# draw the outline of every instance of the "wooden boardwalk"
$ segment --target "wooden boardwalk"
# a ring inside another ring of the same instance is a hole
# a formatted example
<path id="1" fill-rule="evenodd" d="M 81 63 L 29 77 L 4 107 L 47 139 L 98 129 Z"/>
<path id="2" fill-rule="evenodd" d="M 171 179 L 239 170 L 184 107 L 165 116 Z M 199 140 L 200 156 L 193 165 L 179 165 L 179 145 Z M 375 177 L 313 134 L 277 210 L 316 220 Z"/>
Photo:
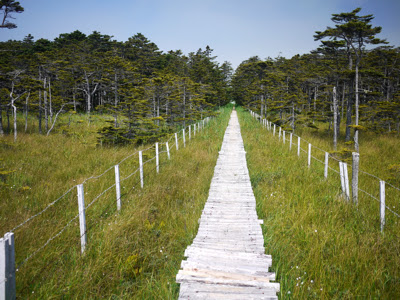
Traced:
<path id="1" fill-rule="evenodd" d="M 175 278 L 180 285 L 179 299 L 278 299 L 277 294 L 280 289 L 279 283 L 269 282 L 275 280 L 275 273 L 267 272 L 272 262 L 271 256 L 265 254 L 264 243 L 261 227 L 256 212 L 256 203 L 251 185 L 247 167 L 245 153 L 236 111 L 233 111 L 226 131 L 209 192 L 209 196 L 201 217 L 198 233 L 191 246 L 186 249 L 185 254 L 186 260 L 182 261 L 181 269 Z"/>

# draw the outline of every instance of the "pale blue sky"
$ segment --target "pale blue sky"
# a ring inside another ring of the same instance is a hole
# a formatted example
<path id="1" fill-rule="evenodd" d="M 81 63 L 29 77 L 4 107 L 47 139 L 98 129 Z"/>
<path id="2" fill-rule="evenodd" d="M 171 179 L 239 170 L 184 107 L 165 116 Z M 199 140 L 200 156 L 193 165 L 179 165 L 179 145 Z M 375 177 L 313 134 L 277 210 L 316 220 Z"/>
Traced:
<path id="1" fill-rule="evenodd" d="M 359 6 L 363 8 L 361 14 L 372 14 L 376 17 L 373 22 L 374 26 L 382 26 L 383 30 L 379 37 L 387 39 L 391 45 L 400 46 L 400 0 L 199 0 L 195 1 L 189 0 L 18 0 L 25 9 L 24 13 L 15 15 L 18 28 L 12 30 L 0 29 L 0 42 L 11 39 L 20 40 L 30 33 L 36 38 L 46 38 L 52 40 L 61 33 L 67 33 L 78 30 L 88 34 L 96 30 L 104 34 L 112 35 L 117 41 L 124 41 L 139 32 L 158 45 L 161 50 L 166 51 L 180 49 L 186 54 L 208 45 L 212 48 L 219 62 L 230 61 L 235 67 L 242 61 L 256 55 L 261 58 L 283 56 L 289 58 L 294 55 L 307 53 L 317 47 L 319 43 L 313 41 L 313 34 L 318 30 L 323 30 L 328 26 L 333 25 L 330 19 L 332 13 L 348 12 Z"/>

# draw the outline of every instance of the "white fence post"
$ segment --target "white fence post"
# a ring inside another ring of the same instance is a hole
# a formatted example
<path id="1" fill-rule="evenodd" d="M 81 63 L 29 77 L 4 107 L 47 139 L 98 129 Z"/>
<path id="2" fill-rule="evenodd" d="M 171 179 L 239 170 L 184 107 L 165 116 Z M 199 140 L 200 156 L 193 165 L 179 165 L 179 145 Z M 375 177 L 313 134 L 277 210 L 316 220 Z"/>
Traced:
<path id="1" fill-rule="evenodd" d="M 84 192 L 83 184 L 79 184 L 81 185 L 77 185 L 78 200 L 79 216 L 80 231 L 81 243 L 81 253 L 84 253 L 87 242 L 86 227 L 85 213 Z"/>
<path id="2" fill-rule="evenodd" d="M 352 153 L 353 157 L 352 176 L 352 200 L 357 206 L 358 204 L 358 183 L 359 163 L 359 153 L 355 152 Z"/>
<path id="3" fill-rule="evenodd" d="M 185 148 L 186 145 L 185 133 L 185 129 L 183 129 L 183 136 L 182 134 L 183 138 L 183 144 Z"/>
<path id="4" fill-rule="evenodd" d="M 179 150 L 178 141 L 178 137 L 176 132 L 175 134 L 175 138 L 176 150 Z"/>
<path id="5" fill-rule="evenodd" d="M 170 152 L 168 142 L 166 142 L 167 155 L 169 160 L 170 160 Z"/>
<path id="6" fill-rule="evenodd" d="M 341 186 L 343 194 L 345 195 L 345 189 L 346 191 L 345 186 L 344 175 L 343 162 L 339 161 L 339 168 L 340 174 Z"/>
<path id="7" fill-rule="evenodd" d="M 196 124 L 194 124 L 194 128 L 193 133 L 195 137 L 196 134 Z"/>
<path id="8" fill-rule="evenodd" d="M 0 238 L 0 300 L 14 300 L 16 297 L 16 292 L 15 269 L 15 250 L 14 233 L 9 232 L 4 235 L 4 238 Z"/>
<path id="9" fill-rule="evenodd" d="M 349 201 L 350 200 L 350 196 L 349 183 L 348 172 L 347 163 L 343 163 L 344 180 L 345 186 L 346 199 Z"/>
<path id="10" fill-rule="evenodd" d="M 280 141 L 281 133 L 281 127 L 279 127 L 279 137 L 278 135 L 279 139 Z"/>
<path id="11" fill-rule="evenodd" d="M 283 144 L 285 144 L 285 131 L 283 131 Z"/>
<path id="12" fill-rule="evenodd" d="M 311 150 L 312 146 L 310 142 L 308 145 L 308 167 L 312 166 L 311 165 Z"/>
<path id="13" fill-rule="evenodd" d="M 329 159 L 329 153 L 327 152 L 325 152 L 325 160 L 324 175 L 325 179 L 327 179 L 328 175 Z"/>
<path id="14" fill-rule="evenodd" d="M 120 184 L 120 180 L 119 165 L 115 165 L 115 180 L 116 190 L 117 206 L 117 210 L 121 210 L 121 199 Z"/>
<path id="15" fill-rule="evenodd" d="M 189 140 L 191 140 L 191 125 L 189 125 Z"/>
<path id="16" fill-rule="evenodd" d="M 300 158 L 300 154 L 301 146 L 300 145 L 301 139 L 302 138 L 298 137 L 298 141 L 297 146 L 298 146 L 297 153 Z"/>
<path id="17" fill-rule="evenodd" d="M 155 145 L 156 153 L 156 172 L 159 173 L 159 145 L 158 141 Z"/>
<path id="18" fill-rule="evenodd" d="M 274 124 L 273 132 L 273 136 L 275 136 L 276 128 L 276 124 Z"/>
<path id="19" fill-rule="evenodd" d="M 385 200 L 385 181 L 380 181 L 380 228 L 381 232 L 383 232 L 385 224 L 385 207 L 386 209 Z"/>
<path id="20" fill-rule="evenodd" d="M 294 133 L 290 133 L 290 151 L 292 149 L 292 145 L 293 139 L 292 140 L 293 134 Z"/>
<path id="21" fill-rule="evenodd" d="M 140 178 L 141 188 L 145 187 L 144 186 L 143 175 L 143 164 L 142 151 L 139 151 L 139 162 L 140 174 Z"/>

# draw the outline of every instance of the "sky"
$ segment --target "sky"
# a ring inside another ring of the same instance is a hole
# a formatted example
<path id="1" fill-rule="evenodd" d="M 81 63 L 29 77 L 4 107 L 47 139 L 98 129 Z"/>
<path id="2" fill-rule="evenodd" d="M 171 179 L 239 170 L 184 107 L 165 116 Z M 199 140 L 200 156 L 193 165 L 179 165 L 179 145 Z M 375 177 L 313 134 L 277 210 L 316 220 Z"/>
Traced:
<path id="1" fill-rule="evenodd" d="M 330 19 L 333 13 L 349 12 L 358 7 L 362 8 L 360 15 L 373 14 L 376 18 L 371 22 L 375 26 L 382 26 L 382 31 L 378 37 L 387 39 L 390 45 L 400 47 L 400 0 L 111 0 L 18 0 L 25 10 L 22 14 L 14 14 L 17 29 L 0 29 L 0 41 L 21 40 L 30 33 L 35 39 L 44 38 L 52 40 L 62 33 L 68 33 L 79 30 L 87 35 L 97 30 L 102 34 L 112 35 L 115 40 L 124 41 L 140 32 L 165 52 L 180 49 L 185 54 L 210 46 L 219 64 L 229 60 L 235 68 L 244 60 L 256 55 L 263 59 L 281 56 L 289 58 L 294 55 L 308 53 L 319 46 L 319 42 L 313 40 L 314 31 L 323 31 L 328 26 L 334 25 Z"/>

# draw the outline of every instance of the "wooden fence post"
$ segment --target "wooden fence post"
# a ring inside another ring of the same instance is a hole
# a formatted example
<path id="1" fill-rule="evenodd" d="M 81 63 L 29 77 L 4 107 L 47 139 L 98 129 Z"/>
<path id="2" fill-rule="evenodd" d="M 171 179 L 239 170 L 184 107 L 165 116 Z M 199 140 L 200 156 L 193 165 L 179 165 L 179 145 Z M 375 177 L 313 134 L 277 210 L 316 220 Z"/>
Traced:
<path id="1" fill-rule="evenodd" d="M 195 137 L 196 134 L 196 124 L 194 124 L 194 128 L 193 133 Z"/>
<path id="2" fill-rule="evenodd" d="M 300 145 L 301 139 L 302 138 L 298 137 L 298 141 L 297 146 L 298 146 L 297 153 L 300 158 L 300 154 L 301 146 Z"/>
<path id="3" fill-rule="evenodd" d="M 359 163 L 359 153 L 355 152 L 352 153 L 353 158 L 352 173 L 352 200 L 357 206 L 358 204 L 358 183 Z"/>
<path id="4" fill-rule="evenodd" d="M 191 125 L 189 125 L 189 140 L 191 140 Z"/>
<path id="5" fill-rule="evenodd" d="M 170 152 L 168 142 L 166 142 L 167 155 L 169 160 L 170 160 Z"/>
<path id="6" fill-rule="evenodd" d="M 339 166 L 340 176 L 341 186 L 343 194 L 344 195 L 345 195 L 346 189 L 345 190 L 344 175 L 343 166 L 343 162 L 339 161 Z"/>
<path id="7" fill-rule="evenodd" d="M 81 243 L 81 251 L 82 255 L 84 253 L 87 242 L 86 227 L 85 213 L 84 192 L 83 184 L 79 184 L 81 185 L 77 185 L 78 200 L 79 216 L 80 231 Z"/>
<path id="8" fill-rule="evenodd" d="M 142 151 L 139 151 L 139 162 L 140 174 L 140 178 L 141 188 L 145 187 L 144 186 L 143 173 L 143 164 Z"/>
<path id="9" fill-rule="evenodd" d="M 294 133 L 290 133 L 290 149 L 289 147 L 290 151 L 292 149 L 292 145 L 293 139 L 292 140 L 293 134 Z"/>
<path id="10" fill-rule="evenodd" d="M 119 165 L 115 165 L 115 180 L 116 190 L 117 206 L 117 210 L 121 210 L 121 199 L 120 184 L 120 180 Z"/>
<path id="11" fill-rule="evenodd" d="M 281 133 L 281 127 L 279 127 L 279 135 L 278 136 L 280 141 Z"/>
<path id="12" fill-rule="evenodd" d="M 283 144 L 285 144 L 285 131 L 283 131 Z"/>
<path id="13" fill-rule="evenodd" d="M 348 172 L 347 163 L 343 163 L 344 180 L 345 186 L 346 199 L 349 201 L 350 200 L 350 196 L 349 183 Z"/>
<path id="14" fill-rule="evenodd" d="M 0 300 L 12 300 L 16 299 L 16 290 L 15 267 L 15 250 L 14 233 L 9 232 L 4 235 L 4 238 L 0 238 Z"/>
<path id="15" fill-rule="evenodd" d="M 312 166 L 311 165 L 311 148 L 312 146 L 310 142 L 308 145 L 308 167 Z"/>
<path id="16" fill-rule="evenodd" d="M 380 184 L 380 228 L 381 232 L 383 232 L 385 224 L 385 207 L 386 209 L 385 200 L 385 181 L 382 181 L 381 179 Z"/>
<path id="17" fill-rule="evenodd" d="M 175 138 L 176 150 L 179 150 L 178 141 L 178 137 L 176 132 L 175 134 Z"/>
<path id="18" fill-rule="evenodd" d="M 185 129 L 183 129 L 183 142 L 184 148 L 186 145 L 185 133 Z"/>
<path id="19" fill-rule="evenodd" d="M 329 160 L 329 153 L 327 152 L 325 152 L 325 159 L 324 172 L 324 176 L 326 180 L 328 177 Z"/>
<path id="20" fill-rule="evenodd" d="M 158 141 L 155 145 L 156 153 L 156 172 L 159 173 L 159 145 Z"/>

